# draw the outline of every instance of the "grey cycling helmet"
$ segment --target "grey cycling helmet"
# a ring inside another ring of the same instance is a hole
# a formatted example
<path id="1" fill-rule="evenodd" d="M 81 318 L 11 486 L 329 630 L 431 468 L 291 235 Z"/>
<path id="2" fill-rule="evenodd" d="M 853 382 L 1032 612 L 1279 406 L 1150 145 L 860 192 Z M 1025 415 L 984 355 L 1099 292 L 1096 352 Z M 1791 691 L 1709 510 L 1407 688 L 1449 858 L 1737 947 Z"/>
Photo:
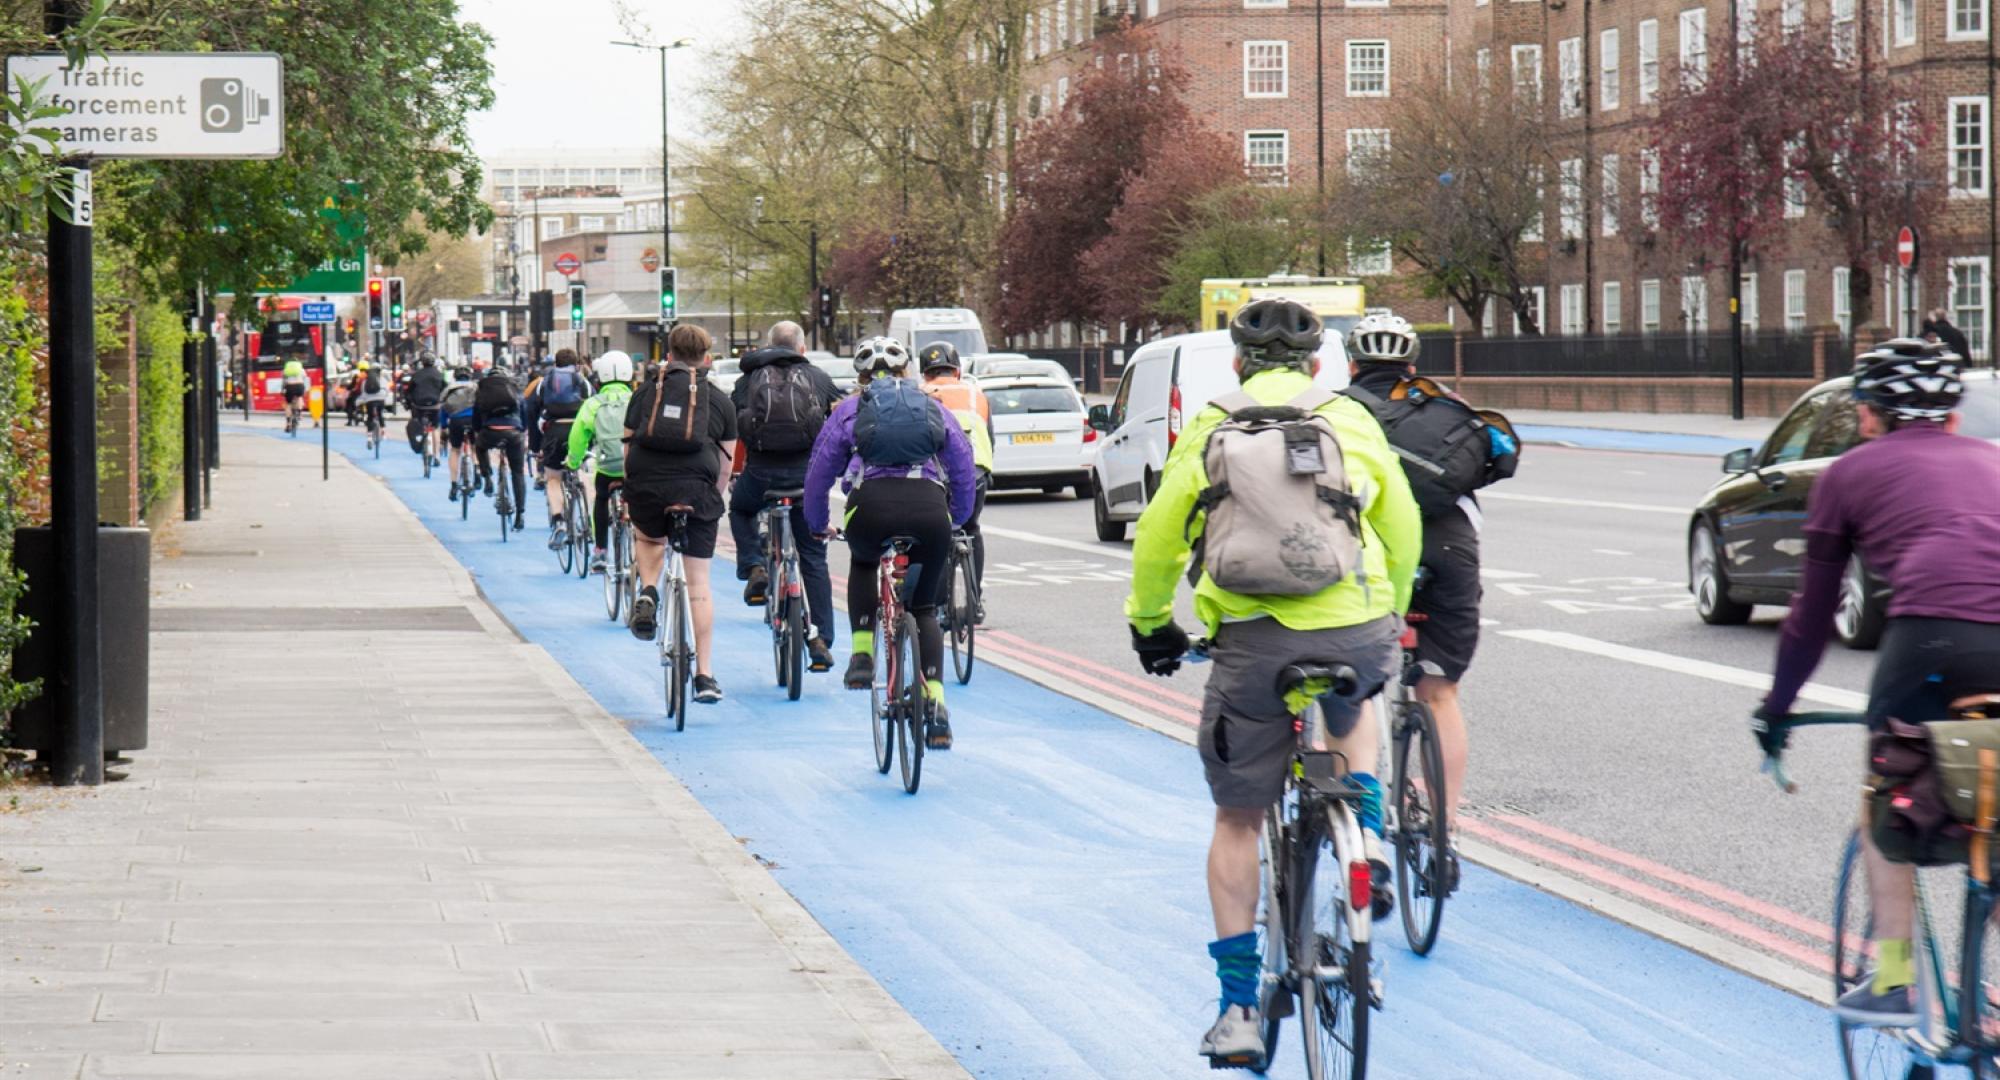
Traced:
<path id="1" fill-rule="evenodd" d="M 1231 338 L 1244 362 L 1244 374 L 1270 367 L 1285 366 L 1303 368 L 1322 346 L 1323 325 L 1318 315 L 1305 305 L 1280 297 L 1252 300 L 1237 311 L 1230 325 Z"/>
<path id="2" fill-rule="evenodd" d="M 1853 386 L 1854 398 L 1899 420 L 1940 421 L 1956 409 L 1966 389 L 1960 375 L 1961 359 L 1945 345 L 1912 338 L 1899 338 L 1886 341 L 1857 357 Z"/>
<path id="3" fill-rule="evenodd" d="M 1382 363 L 1404 365 L 1414 362 L 1422 345 L 1414 329 L 1407 320 L 1392 313 L 1376 313 L 1364 316 L 1347 334 L 1347 355 L 1362 363 Z"/>
<path id="4" fill-rule="evenodd" d="M 878 336 L 864 341 L 857 347 L 854 357 L 854 365 L 857 373 L 872 376 L 882 374 L 900 375 L 907 370 L 911 357 L 909 352 L 901 342 L 893 338 Z"/>

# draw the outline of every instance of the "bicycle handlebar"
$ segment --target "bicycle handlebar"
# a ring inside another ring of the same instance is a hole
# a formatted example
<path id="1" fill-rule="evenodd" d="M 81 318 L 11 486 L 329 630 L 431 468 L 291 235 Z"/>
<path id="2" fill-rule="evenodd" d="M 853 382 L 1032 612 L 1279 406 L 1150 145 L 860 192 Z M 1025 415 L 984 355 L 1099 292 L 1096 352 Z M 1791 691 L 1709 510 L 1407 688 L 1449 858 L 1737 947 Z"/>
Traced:
<path id="1" fill-rule="evenodd" d="M 1821 711 L 1792 714 L 1773 723 L 1780 733 L 1788 733 L 1795 728 L 1819 725 L 1843 725 L 1866 724 L 1865 714 L 1853 712 Z M 1786 771 L 1783 762 L 1783 750 L 1775 753 L 1768 753 L 1760 766 L 1760 771 L 1770 774 L 1780 790 L 1787 794 L 1795 794 L 1799 788 Z"/>

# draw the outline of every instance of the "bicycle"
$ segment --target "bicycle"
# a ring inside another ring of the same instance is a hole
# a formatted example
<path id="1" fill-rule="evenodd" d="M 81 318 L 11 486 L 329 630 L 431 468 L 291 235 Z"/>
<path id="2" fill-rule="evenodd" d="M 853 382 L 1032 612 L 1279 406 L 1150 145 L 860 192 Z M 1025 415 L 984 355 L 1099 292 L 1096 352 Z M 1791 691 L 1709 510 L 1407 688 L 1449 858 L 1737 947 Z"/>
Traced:
<path id="1" fill-rule="evenodd" d="M 286 405 L 286 420 L 285 431 L 288 436 L 295 437 L 299 426 L 300 412 L 300 406 L 297 399 L 288 399 Z"/>
<path id="2" fill-rule="evenodd" d="M 691 506 L 674 505 L 666 508 L 668 519 L 667 545 L 658 589 L 659 601 L 655 616 L 655 634 L 665 681 L 664 690 L 667 718 L 673 721 L 676 733 L 685 730 L 690 687 L 697 662 L 683 557 L 683 552 Z M 632 598 L 636 600 L 640 588 L 636 575 Z"/>
<path id="3" fill-rule="evenodd" d="M 434 450 L 435 416 L 435 407 L 421 408 L 414 414 L 419 426 L 419 454 L 422 458 L 423 478 L 429 479 L 437 462 Z"/>
<path id="4" fill-rule="evenodd" d="M 591 525 L 589 496 L 577 470 L 564 469 L 561 473 L 561 486 L 564 508 L 560 526 L 568 541 L 569 556 L 558 555 L 559 564 L 566 573 L 573 570 L 579 578 L 587 578 L 590 572 L 592 530 Z"/>
<path id="5" fill-rule="evenodd" d="M 368 444 L 375 459 L 380 460 L 383 429 L 382 411 L 379 403 L 369 403 L 366 407 L 366 429 Z"/>
<path id="6" fill-rule="evenodd" d="M 2000 970 L 1984 961 L 1988 953 L 2000 959 L 2000 887 L 1991 881 L 1987 860 L 1976 853 L 1966 866 L 1957 969 L 1949 969 L 1921 874 L 1916 874 L 1911 960 L 1917 979 L 1913 988 L 1918 1024 L 1903 1028 L 1863 1026 L 1835 1017 L 1846 1073 L 1853 1080 L 1929 1080 L 1938 1065 L 1967 1065 L 1977 1080 L 2000 1078 Z M 1834 996 L 1838 999 L 1871 975 L 1873 917 L 1865 873 L 1860 872 L 1862 842 L 1859 827 L 1849 834 L 1840 859 L 1832 924 Z M 1777 722 L 1785 731 L 1803 726 L 1865 724 L 1865 714 L 1846 712 L 1797 713 Z M 1768 755 L 1761 766 L 1786 793 L 1798 790 L 1783 768 L 1782 750 Z M 1978 703 L 1989 716 L 2000 696 L 1981 694 Z M 1994 808 L 1988 807 L 1985 834 L 1990 835 Z"/>
<path id="7" fill-rule="evenodd" d="M 908 582 L 909 551 L 918 541 L 908 536 L 893 536 L 884 543 L 877 571 L 878 592 L 874 647 L 880 676 L 870 687 L 871 725 L 878 773 L 887 775 L 892 762 L 898 762 L 905 792 L 914 795 L 919 789 L 931 711 L 918 658 L 918 633 L 914 617 L 905 608 L 903 593 Z"/>
<path id="8" fill-rule="evenodd" d="M 468 432 L 463 443 L 453 453 L 458 454 L 459 464 L 457 487 L 458 500 L 461 510 L 461 521 L 468 520 L 471 500 L 479 489 L 476 461 L 470 443 L 474 436 Z"/>
<path id="9" fill-rule="evenodd" d="M 976 578 L 972 537 L 963 530 L 954 530 L 950 558 L 947 565 L 946 592 L 939 610 L 940 620 L 949 644 L 955 675 L 960 686 L 968 684 L 974 671 L 977 617 L 981 602 L 980 587 Z"/>
<path id="10" fill-rule="evenodd" d="M 799 559 L 790 511 L 803 497 L 803 487 L 767 491 L 760 524 L 764 540 L 764 563 L 767 573 L 764 621 L 773 634 L 773 656 L 778 687 L 786 689 L 788 700 L 799 701 L 803 685 L 804 657 L 807 649 L 806 610 Z"/>
<path id="11" fill-rule="evenodd" d="M 608 620 L 619 621 L 627 606 L 625 602 L 631 578 L 634 574 L 632 567 L 632 527 L 620 484 L 612 484 L 607 501 L 607 513 L 609 522 L 607 560 L 604 584 L 604 594 Z"/>
<path id="12" fill-rule="evenodd" d="M 1365 852 L 1358 808 L 1366 792 L 1347 778 L 1351 771 L 1341 753 L 1319 748 L 1325 720 L 1317 701 L 1292 719 L 1296 743 L 1281 800 L 1267 812 L 1260 861 L 1259 925 L 1262 939 L 1259 991 L 1267 1056 L 1276 1045 L 1284 1016 L 1299 1016 L 1308 1076 L 1315 1080 L 1363 1080 L 1366 1074 L 1370 1013 L 1382 1007 L 1382 992 L 1372 958 L 1372 871 Z M 1336 661 L 1292 664 L 1279 673 L 1278 690 L 1285 697 L 1300 689 L 1325 686 L 1333 696 L 1352 698 L 1361 690 L 1354 668 Z M 1193 662 L 1206 661 L 1209 643 L 1197 640 L 1187 658 Z M 1220 1062 L 1216 1068 L 1238 1066 L 1260 1071 L 1269 1062 Z"/>
<path id="13" fill-rule="evenodd" d="M 1415 651 L 1423 614 L 1410 615 L 1401 641 L 1402 663 L 1401 676 L 1383 687 L 1383 708 L 1376 711 L 1383 735 L 1381 745 L 1391 749 L 1390 797 L 1384 807 L 1384 832 L 1396 848 L 1396 885 L 1404 929 L 1412 951 L 1421 956 L 1432 951 L 1440 929 L 1444 903 L 1456 885 L 1451 878 L 1455 854 L 1451 849 L 1444 795 L 1446 787 L 1436 719 L 1427 705 L 1415 697 L 1416 684 L 1424 675 L 1441 676 L 1444 672 L 1436 664 L 1418 661 Z"/>
<path id="14" fill-rule="evenodd" d="M 516 508 L 512 505 L 513 483 L 517 473 L 505 451 L 502 447 L 498 455 L 499 459 L 495 469 L 497 476 L 495 503 L 503 543 L 508 543 Z"/>

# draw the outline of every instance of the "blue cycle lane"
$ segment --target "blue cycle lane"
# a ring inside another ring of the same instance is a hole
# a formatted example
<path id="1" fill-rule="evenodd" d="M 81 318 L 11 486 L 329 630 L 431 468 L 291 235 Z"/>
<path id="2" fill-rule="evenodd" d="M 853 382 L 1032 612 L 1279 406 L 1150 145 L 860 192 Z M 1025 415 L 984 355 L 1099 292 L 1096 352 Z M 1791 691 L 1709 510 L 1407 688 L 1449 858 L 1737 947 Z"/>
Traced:
<path id="1" fill-rule="evenodd" d="M 657 652 L 605 618 L 600 580 L 561 575 L 536 528 L 501 543 L 485 498 L 462 523 L 441 473 L 428 481 L 400 441 L 372 459 L 358 437 L 337 431 L 334 444 L 365 470 L 379 475 L 476 578 L 485 595 L 523 636 L 545 648 L 655 755 L 971 1073 L 984 1079 L 1198 1077 L 1212 1074 L 1193 1047 L 1215 1010 L 1213 973 L 1203 947 L 1212 935 L 1202 868 L 1212 812 L 1193 749 L 987 665 L 951 697 L 958 748 L 927 757 L 922 793 L 912 798 L 873 767 L 865 696 L 841 691 L 834 675 L 810 676 L 802 701 L 787 702 L 773 684 L 768 631 L 735 599 L 740 589 L 726 560 L 717 560 L 717 674 L 730 696 L 719 706 L 696 707 L 685 733 L 664 726 Z M 1380 924 L 1387 1008 L 1374 1016 L 1370 1076 L 1388 1078 L 1822 1077 L 1841 1073 L 1829 1018 L 1821 1008 L 1513 880 L 1468 865 L 1432 958 L 1408 953 L 1397 921 Z M 1273 1077 L 1302 1076 L 1296 1027 L 1288 1023 Z M 543 518 L 541 497 L 532 496 L 530 520 Z M 1105 613 L 1106 633 L 1121 632 L 1115 613 Z"/>

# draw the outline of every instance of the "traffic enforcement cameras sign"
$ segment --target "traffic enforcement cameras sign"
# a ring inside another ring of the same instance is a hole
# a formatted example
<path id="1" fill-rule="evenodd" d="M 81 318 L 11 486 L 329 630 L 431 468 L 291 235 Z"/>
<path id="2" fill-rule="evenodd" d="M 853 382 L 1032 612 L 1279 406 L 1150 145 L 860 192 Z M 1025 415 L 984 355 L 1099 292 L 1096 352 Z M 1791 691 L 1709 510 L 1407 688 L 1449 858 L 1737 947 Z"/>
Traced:
<path id="1" fill-rule="evenodd" d="M 283 63 L 279 55 L 267 53 L 112 53 L 91 57 L 74 69 L 61 53 L 6 57 L 5 78 L 9 95 L 18 97 L 23 82 L 40 84 L 39 98 L 67 113 L 46 123 L 58 132 L 59 153 L 106 158 L 250 159 L 280 157 L 284 148 Z"/>

